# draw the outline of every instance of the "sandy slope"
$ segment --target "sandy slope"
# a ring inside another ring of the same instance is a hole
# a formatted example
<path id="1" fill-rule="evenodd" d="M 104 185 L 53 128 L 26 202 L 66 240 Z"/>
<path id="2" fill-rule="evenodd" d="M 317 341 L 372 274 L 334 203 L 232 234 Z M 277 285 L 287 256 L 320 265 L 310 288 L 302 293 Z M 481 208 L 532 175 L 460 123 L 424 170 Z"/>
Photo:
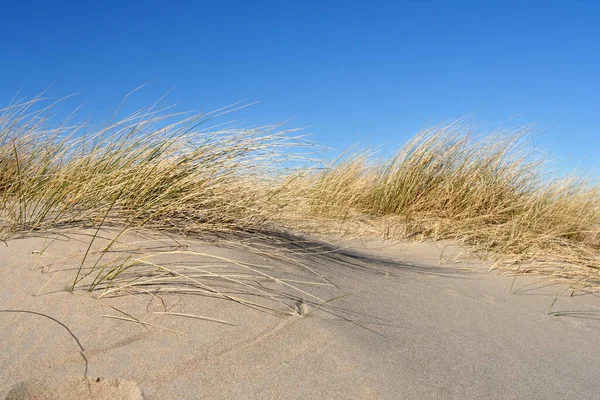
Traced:
<path id="1" fill-rule="evenodd" d="M 450 398 L 480 399 L 485 398 L 600 398 L 600 334 L 600 321 L 593 315 L 562 317 L 546 316 L 546 310 L 561 287 L 549 285 L 520 277 L 516 282 L 517 294 L 508 293 L 513 280 L 486 272 L 475 264 L 436 265 L 440 250 L 434 245 L 390 246 L 377 243 L 346 242 L 335 253 L 330 246 L 320 247 L 320 254 L 298 254 L 304 265 L 338 286 L 297 285 L 324 300 L 350 293 L 320 310 L 308 305 L 308 315 L 275 316 L 225 300 L 191 294 L 163 294 L 162 303 L 149 295 L 133 295 L 97 300 L 98 293 L 77 292 L 72 294 L 64 290 L 71 282 L 77 263 L 68 257 L 85 251 L 85 244 L 72 239 L 58 240 L 40 255 L 45 238 L 12 239 L 0 249 L 0 398 L 118 399 L 160 399 L 231 398 L 397 399 Z M 211 243 L 199 241 L 192 244 L 203 252 L 276 267 L 277 273 L 298 280 L 311 279 L 307 269 L 285 264 L 280 258 L 251 254 L 241 248 L 231 249 L 223 240 Z M 560 299 L 552 309 L 558 311 L 595 311 L 600 304 L 597 298 L 577 295 Z M 165 310 L 205 316 L 226 321 L 236 326 L 153 312 Z M 124 316 L 123 312 L 160 328 L 101 316 Z M 288 250 L 299 251 L 305 244 L 289 244 Z M 290 288 L 283 288 L 291 294 L 311 300 Z M 178 263 L 175 256 L 168 256 L 166 262 Z M 283 301 L 293 307 L 296 300 Z M 264 286 L 282 286 L 271 282 Z"/>

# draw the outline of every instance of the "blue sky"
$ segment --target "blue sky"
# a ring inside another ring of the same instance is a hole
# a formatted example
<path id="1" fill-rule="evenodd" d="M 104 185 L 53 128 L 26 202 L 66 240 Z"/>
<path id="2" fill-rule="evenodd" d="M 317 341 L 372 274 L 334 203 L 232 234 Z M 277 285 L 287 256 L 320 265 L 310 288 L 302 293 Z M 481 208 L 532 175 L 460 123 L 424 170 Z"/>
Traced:
<path id="1" fill-rule="evenodd" d="M 174 87 L 170 100 L 181 103 L 181 109 L 210 110 L 242 99 L 261 103 L 230 117 L 249 125 L 273 123 L 293 118 L 288 127 L 307 126 L 315 142 L 342 149 L 364 138 L 369 145 L 387 141 L 390 147 L 399 145 L 423 126 L 467 115 L 487 128 L 535 123 L 536 144 L 546 147 L 555 157 L 554 165 L 561 172 L 579 165 L 584 170 L 600 165 L 600 1 L 368 1 L 233 1 L 213 2 L 191 1 L 108 1 L 1 2 L 0 9 L 0 104 L 6 105 L 18 90 L 30 97 L 52 84 L 51 96 L 82 92 L 74 102 L 85 103 L 85 114 L 96 120 L 106 119 L 127 92 L 144 83 L 150 84 L 131 99 L 131 108 L 149 103 Z"/>

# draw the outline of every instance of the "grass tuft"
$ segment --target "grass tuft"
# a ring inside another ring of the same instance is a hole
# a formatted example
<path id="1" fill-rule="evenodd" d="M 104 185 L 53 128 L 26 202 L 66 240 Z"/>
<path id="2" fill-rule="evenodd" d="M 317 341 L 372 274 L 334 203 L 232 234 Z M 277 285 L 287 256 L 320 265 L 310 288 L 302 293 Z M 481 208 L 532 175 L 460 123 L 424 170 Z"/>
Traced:
<path id="1" fill-rule="evenodd" d="M 297 186 L 308 198 L 303 210 L 315 217 L 343 222 L 347 225 L 360 220 L 369 223 L 355 225 L 354 231 L 365 230 L 370 223 L 378 234 L 399 239 L 458 240 L 486 253 L 499 265 L 513 270 L 523 263 L 534 264 L 531 270 L 579 279 L 584 275 L 598 283 L 600 264 L 600 188 L 589 183 L 582 177 L 574 175 L 555 180 L 543 173 L 544 159 L 530 146 L 528 130 L 522 130 L 476 135 L 462 122 L 425 129 L 409 141 L 394 156 L 375 164 L 367 153 L 345 156 L 324 170 L 303 175 Z"/>
<path id="2" fill-rule="evenodd" d="M 269 217 L 265 201 L 273 184 L 273 171 L 285 157 L 285 149 L 297 142 L 295 138 L 273 126 L 245 129 L 235 128 L 212 131 L 203 127 L 213 116 L 205 114 L 182 118 L 151 109 L 141 111 L 96 132 L 84 132 L 84 126 L 63 126 L 51 130 L 44 128 L 44 111 L 29 113 L 36 101 L 13 105 L 3 110 L 0 116 L 0 204 L 3 210 L 0 216 L 0 233 L 5 237 L 13 233 L 76 225 L 95 227 L 110 225 L 176 230 L 183 233 L 246 228 L 258 225 Z"/>
<path id="3" fill-rule="evenodd" d="M 340 224 L 387 237 L 407 239 L 455 239 L 484 252 L 500 266 L 516 270 L 529 263 L 528 269 L 597 286 L 600 267 L 600 189 L 576 175 L 554 180 L 543 173 L 544 161 L 529 143 L 529 130 L 475 134 L 463 121 L 422 130 L 391 157 L 376 162 L 369 151 L 345 154 L 324 168 L 284 170 L 287 161 L 301 157 L 296 149 L 307 145 L 302 138 L 274 126 L 247 128 L 210 126 L 212 119 L 237 107 L 199 115 L 174 114 L 156 104 L 96 130 L 68 119 L 52 127 L 47 117 L 53 109 L 38 98 L 31 101 L 17 102 L 0 111 L 0 238 L 63 227 L 93 228 L 92 243 L 103 227 L 118 226 L 124 230 L 144 228 L 187 235 L 209 231 L 259 230 L 267 222 L 277 222 L 312 230 L 306 221 L 317 221 L 321 231 L 330 231 Z M 107 288 L 132 266 L 143 261 L 127 259 L 120 265 L 107 265 L 98 258 L 91 271 L 81 278 L 86 254 L 71 289 L 92 273 L 95 278 L 88 288 Z M 174 272 L 152 264 L 160 278 Z M 119 234 L 107 245 L 107 249 L 118 241 Z"/>

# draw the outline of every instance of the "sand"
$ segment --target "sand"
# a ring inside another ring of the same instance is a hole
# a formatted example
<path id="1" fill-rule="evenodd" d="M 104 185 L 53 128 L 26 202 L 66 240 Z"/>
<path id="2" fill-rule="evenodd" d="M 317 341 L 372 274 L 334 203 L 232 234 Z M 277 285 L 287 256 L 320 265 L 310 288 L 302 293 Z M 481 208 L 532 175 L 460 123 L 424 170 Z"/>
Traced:
<path id="1" fill-rule="evenodd" d="M 253 301 L 283 313 L 278 315 L 214 296 L 199 295 L 180 282 L 180 291 L 151 295 L 137 292 L 98 300 L 99 292 L 67 291 L 77 269 L 77 260 L 87 248 L 82 232 L 69 231 L 62 236 L 43 235 L 0 243 L 0 399 L 198 399 L 202 398 L 365 399 L 600 398 L 600 341 L 597 297 L 564 291 L 565 287 L 532 277 L 509 278 L 490 272 L 477 261 L 439 264 L 441 249 L 448 258 L 457 248 L 428 244 L 391 244 L 378 241 L 348 241 L 329 244 L 283 232 L 272 239 L 282 252 L 279 256 L 253 253 L 239 238 L 177 239 L 186 251 L 162 256 L 161 263 L 207 265 L 226 270 L 224 258 L 244 265 L 264 265 L 256 269 L 289 281 L 267 281 L 260 283 L 276 300 L 242 292 L 242 286 L 206 277 L 207 281 L 234 297 Z M 133 235 L 126 240 L 145 240 L 145 249 L 171 246 L 164 237 L 139 238 Z M 546 314 L 558 292 L 564 292 L 552 308 L 561 317 Z M 318 308 L 309 294 L 332 301 Z M 285 262 L 293 254 L 303 265 Z M 201 316 L 222 322 L 186 317 L 180 314 Z M 319 249 L 318 254 L 306 254 L 305 247 Z M 292 282 L 307 295 L 284 284 Z M 205 256 L 183 254 L 191 249 Z M 52 238 L 56 239 L 47 249 L 43 246 Z M 318 286 L 297 281 L 322 282 Z"/>

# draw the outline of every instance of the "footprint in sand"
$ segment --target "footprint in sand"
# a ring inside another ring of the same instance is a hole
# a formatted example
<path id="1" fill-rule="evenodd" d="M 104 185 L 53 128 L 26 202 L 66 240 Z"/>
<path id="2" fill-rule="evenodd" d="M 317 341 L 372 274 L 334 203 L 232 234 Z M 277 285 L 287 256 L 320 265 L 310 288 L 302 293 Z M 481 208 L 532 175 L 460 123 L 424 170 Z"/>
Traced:
<path id="1" fill-rule="evenodd" d="M 88 399 L 101 400 L 143 400 L 143 394 L 136 383 L 116 378 L 107 379 L 101 378 L 71 377 L 64 377 L 60 378 L 32 380 L 20 382 L 13 386 L 5 398 L 7 400 L 71 400 L 80 399 L 84 400 Z"/>

